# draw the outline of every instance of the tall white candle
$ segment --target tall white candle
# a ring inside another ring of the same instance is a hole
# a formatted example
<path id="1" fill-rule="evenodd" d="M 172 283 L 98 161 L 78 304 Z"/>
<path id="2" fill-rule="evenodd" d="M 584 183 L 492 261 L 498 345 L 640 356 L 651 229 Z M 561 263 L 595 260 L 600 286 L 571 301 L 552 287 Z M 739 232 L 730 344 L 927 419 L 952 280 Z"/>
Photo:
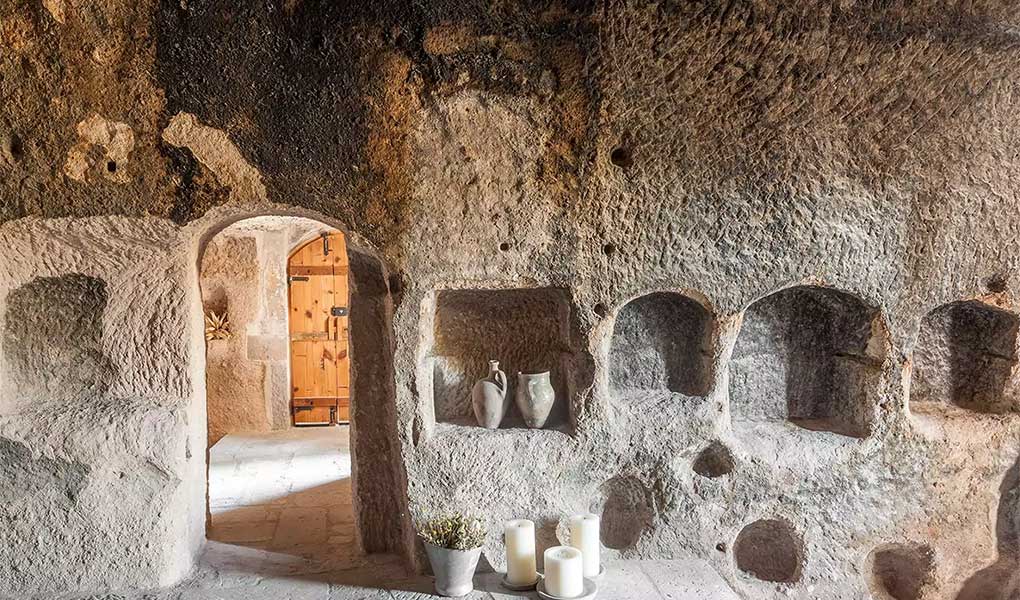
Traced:
<path id="1" fill-rule="evenodd" d="M 513 585 L 524 585 L 533 584 L 537 579 L 535 537 L 534 524 L 531 520 L 520 519 L 510 521 L 505 524 L 505 542 L 507 561 L 507 582 Z"/>
<path id="2" fill-rule="evenodd" d="M 566 546 L 555 546 L 546 550 L 544 554 L 544 581 L 545 589 L 548 594 L 562 598 L 577 598 L 583 593 L 583 561 L 581 552 L 574 548 Z"/>
<path id="3" fill-rule="evenodd" d="M 598 516 L 593 514 L 583 514 L 570 517 L 569 526 L 570 546 L 580 550 L 583 556 L 584 572 L 584 577 L 595 577 L 599 575 L 600 567 L 600 520 Z"/>

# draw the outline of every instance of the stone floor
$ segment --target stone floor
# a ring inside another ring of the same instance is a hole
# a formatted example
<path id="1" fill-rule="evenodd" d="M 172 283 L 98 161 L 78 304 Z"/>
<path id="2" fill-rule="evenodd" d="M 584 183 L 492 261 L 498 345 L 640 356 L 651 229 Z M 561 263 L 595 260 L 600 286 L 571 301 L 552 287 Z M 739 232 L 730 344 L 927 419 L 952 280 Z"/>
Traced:
<path id="1" fill-rule="evenodd" d="M 87 596 L 61 596 L 66 600 L 433 600 L 431 578 L 406 574 L 398 557 L 380 555 L 364 556 L 356 550 L 351 496 L 349 434 L 347 427 L 297 429 L 267 434 L 226 436 L 210 451 L 210 509 L 213 521 L 203 559 L 188 581 L 172 588 L 159 590 L 135 590 Z M 609 563 L 597 597 L 608 600 L 734 600 L 738 598 L 713 568 L 700 561 L 618 561 Z M 481 573 L 475 579 L 476 591 L 465 598 L 476 600 L 538 599 L 537 593 L 511 592 L 500 587 L 500 573 Z"/>
<path id="2" fill-rule="evenodd" d="M 296 428 L 277 432 L 257 434 L 232 434 L 221 439 L 210 451 L 209 494 L 212 524 L 207 536 L 211 540 L 313 559 L 329 558 L 333 561 L 356 557 L 351 482 L 351 459 L 349 449 L 349 426 Z"/>

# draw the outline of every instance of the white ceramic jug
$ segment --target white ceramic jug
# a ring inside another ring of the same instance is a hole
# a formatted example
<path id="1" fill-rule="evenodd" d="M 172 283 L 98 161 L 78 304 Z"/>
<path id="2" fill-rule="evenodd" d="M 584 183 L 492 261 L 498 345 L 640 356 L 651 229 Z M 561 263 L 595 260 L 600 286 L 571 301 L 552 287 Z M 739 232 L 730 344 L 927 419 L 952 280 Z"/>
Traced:
<path id="1" fill-rule="evenodd" d="M 490 371 L 487 377 L 478 381 L 472 389 L 472 406 L 477 421 L 480 426 L 491 429 L 497 429 L 509 408 L 509 399 L 507 395 L 507 382 L 505 374 L 500 370 L 498 361 L 489 360 Z"/>
<path id="2" fill-rule="evenodd" d="M 545 425 L 555 401 L 555 392 L 551 384 L 550 371 L 538 373 L 526 373 L 518 372 L 518 378 L 516 390 L 516 402 L 527 426 L 531 428 L 541 428 Z"/>

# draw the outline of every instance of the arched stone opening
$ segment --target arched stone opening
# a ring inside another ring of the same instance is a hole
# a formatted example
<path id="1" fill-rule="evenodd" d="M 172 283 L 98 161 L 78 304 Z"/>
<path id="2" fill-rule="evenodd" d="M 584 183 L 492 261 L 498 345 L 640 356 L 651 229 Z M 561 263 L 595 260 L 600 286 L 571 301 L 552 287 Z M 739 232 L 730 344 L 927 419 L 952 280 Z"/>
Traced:
<path id="1" fill-rule="evenodd" d="M 923 318 L 914 352 L 910 397 L 911 409 L 921 412 L 937 408 L 956 407 L 974 412 L 998 414 L 1017 411 L 1015 392 L 1009 384 L 1017 362 L 1017 340 L 1020 317 L 1011 312 L 976 301 L 957 301 L 936 308 Z"/>
<path id="2" fill-rule="evenodd" d="M 731 412 L 735 427 L 748 423 L 792 423 L 806 429 L 831 432 L 853 437 L 866 437 L 870 431 L 880 367 L 884 358 L 883 326 L 879 310 L 844 292 L 813 286 L 800 286 L 777 292 L 754 303 L 745 312 L 729 366 Z"/>
<path id="3" fill-rule="evenodd" d="M 609 387 L 616 393 L 640 391 L 663 391 L 695 396 L 707 395 L 711 384 L 711 347 L 712 315 L 702 304 L 686 296 L 670 292 L 656 292 L 634 299 L 621 308 L 616 316 L 609 352 Z"/>
<path id="4" fill-rule="evenodd" d="M 350 415 L 349 447 L 351 473 L 341 492 L 352 497 L 355 526 L 353 543 L 363 551 L 404 553 L 404 519 L 406 503 L 406 480 L 399 462 L 399 440 L 397 434 L 393 369 L 392 302 L 385 265 L 356 235 L 348 235 L 343 225 L 323 216 L 302 211 L 270 211 L 266 213 L 231 215 L 207 228 L 198 238 L 196 262 L 200 283 L 206 256 L 216 249 L 219 233 L 246 228 L 259 232 L 261 238 L 255 254 L 260 261 L 271 250 L 283 258 L 275 274 L 270 274 L 277 294 L 274 302 L 283 302 L 284 310 L 288 310 L 286 260 L 295 250 L 312 243 L 323 233 L 333 232 L 345 239 L 349 290 L 345 307 L 349 316 L 346 351 L 350 364 Z M 247 339 L 247 355 L 280 358 L 279 348 L 269 348 L 275 340 L 265 339 L 266 330 L 259 330 L 257 335 Z M 287 401 L 285 412 L 280 410 L 279 402 L 267 409 L 271 427 L 273 416 L 279 422 L 282 413 L 286 428 L 293 426 L 289 400 L 294 382 L 290 376 L 290 360 L 284 360 Z M 199 299 L 217 300 L 217 295 L 200 289 Z M 205 311 L 198 301 L 194 320 L 201 319 Z M 286 223 L 287 231 L 282 234 L 278 224 Z M 209 370 L 208 357 L 202 371 Z M 298 503 L 307 503 L 311 499 L 303 498 Z M 325 485 L 320 491 L 329 492 Z"/>

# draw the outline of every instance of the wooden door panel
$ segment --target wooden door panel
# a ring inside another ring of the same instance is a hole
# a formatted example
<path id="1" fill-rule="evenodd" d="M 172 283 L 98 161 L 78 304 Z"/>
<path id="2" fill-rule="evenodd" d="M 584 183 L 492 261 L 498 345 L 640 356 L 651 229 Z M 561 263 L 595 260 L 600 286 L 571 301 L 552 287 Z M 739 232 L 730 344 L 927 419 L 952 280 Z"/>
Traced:
<path id="1" fill-rule="evenodd" d="M 333 315 L 332 307 L 346 307 L 348 298 L 348 260 L 344 236 L 339 233 L 328 235 L 328 249 L 321 238 L 310 241 L 293 253 L 288 262 L 290 317 L 289 329 L 291 341 L 292 400 L 295 423 L 321 422 L 322 409 L 331 409 L 337 421 L 347 422 L 349 418 L 350 376 L 350 362 L 348 354 L 348 317 Z M 319 412 L 309 413 L 310 407 Z"/>
<path id="2" fill-rule="evenodd" d="M 310 398 L 336 397 L 338 389 L 338 364 L 335 353 L 335 343 L 331 340 L 327 341 L 302 340 L 291 342 L 292 351 L 291 355 L 292 373 L 292 395 L 293 399 Z"/>
<path id="3" fill-rule="evenodd" d="M 331 422 L 331 416 L 333 414 L 333 408 L 329 407 L 295 407 L 294 412 L 294 420 L 295 424 L 327 424 Z"/>
<path id="4" fill-rule="evenodd" d="M 335 407 L 337 404 L 337 398 L 333 397 L 326 397 L 322 398 L 294 398 L 293 403 L 294 407 Z"/>
<path id="5" fill-rule="evenodd" d="M 291 305 L 289 330 L 292 337 L 304 334 L 325 335 L 332 338 L 333 318 L 330 313 L 334 299 L 334 276 L 307 276 L 300 279 L 291 279 L 289 292 Z"/>

